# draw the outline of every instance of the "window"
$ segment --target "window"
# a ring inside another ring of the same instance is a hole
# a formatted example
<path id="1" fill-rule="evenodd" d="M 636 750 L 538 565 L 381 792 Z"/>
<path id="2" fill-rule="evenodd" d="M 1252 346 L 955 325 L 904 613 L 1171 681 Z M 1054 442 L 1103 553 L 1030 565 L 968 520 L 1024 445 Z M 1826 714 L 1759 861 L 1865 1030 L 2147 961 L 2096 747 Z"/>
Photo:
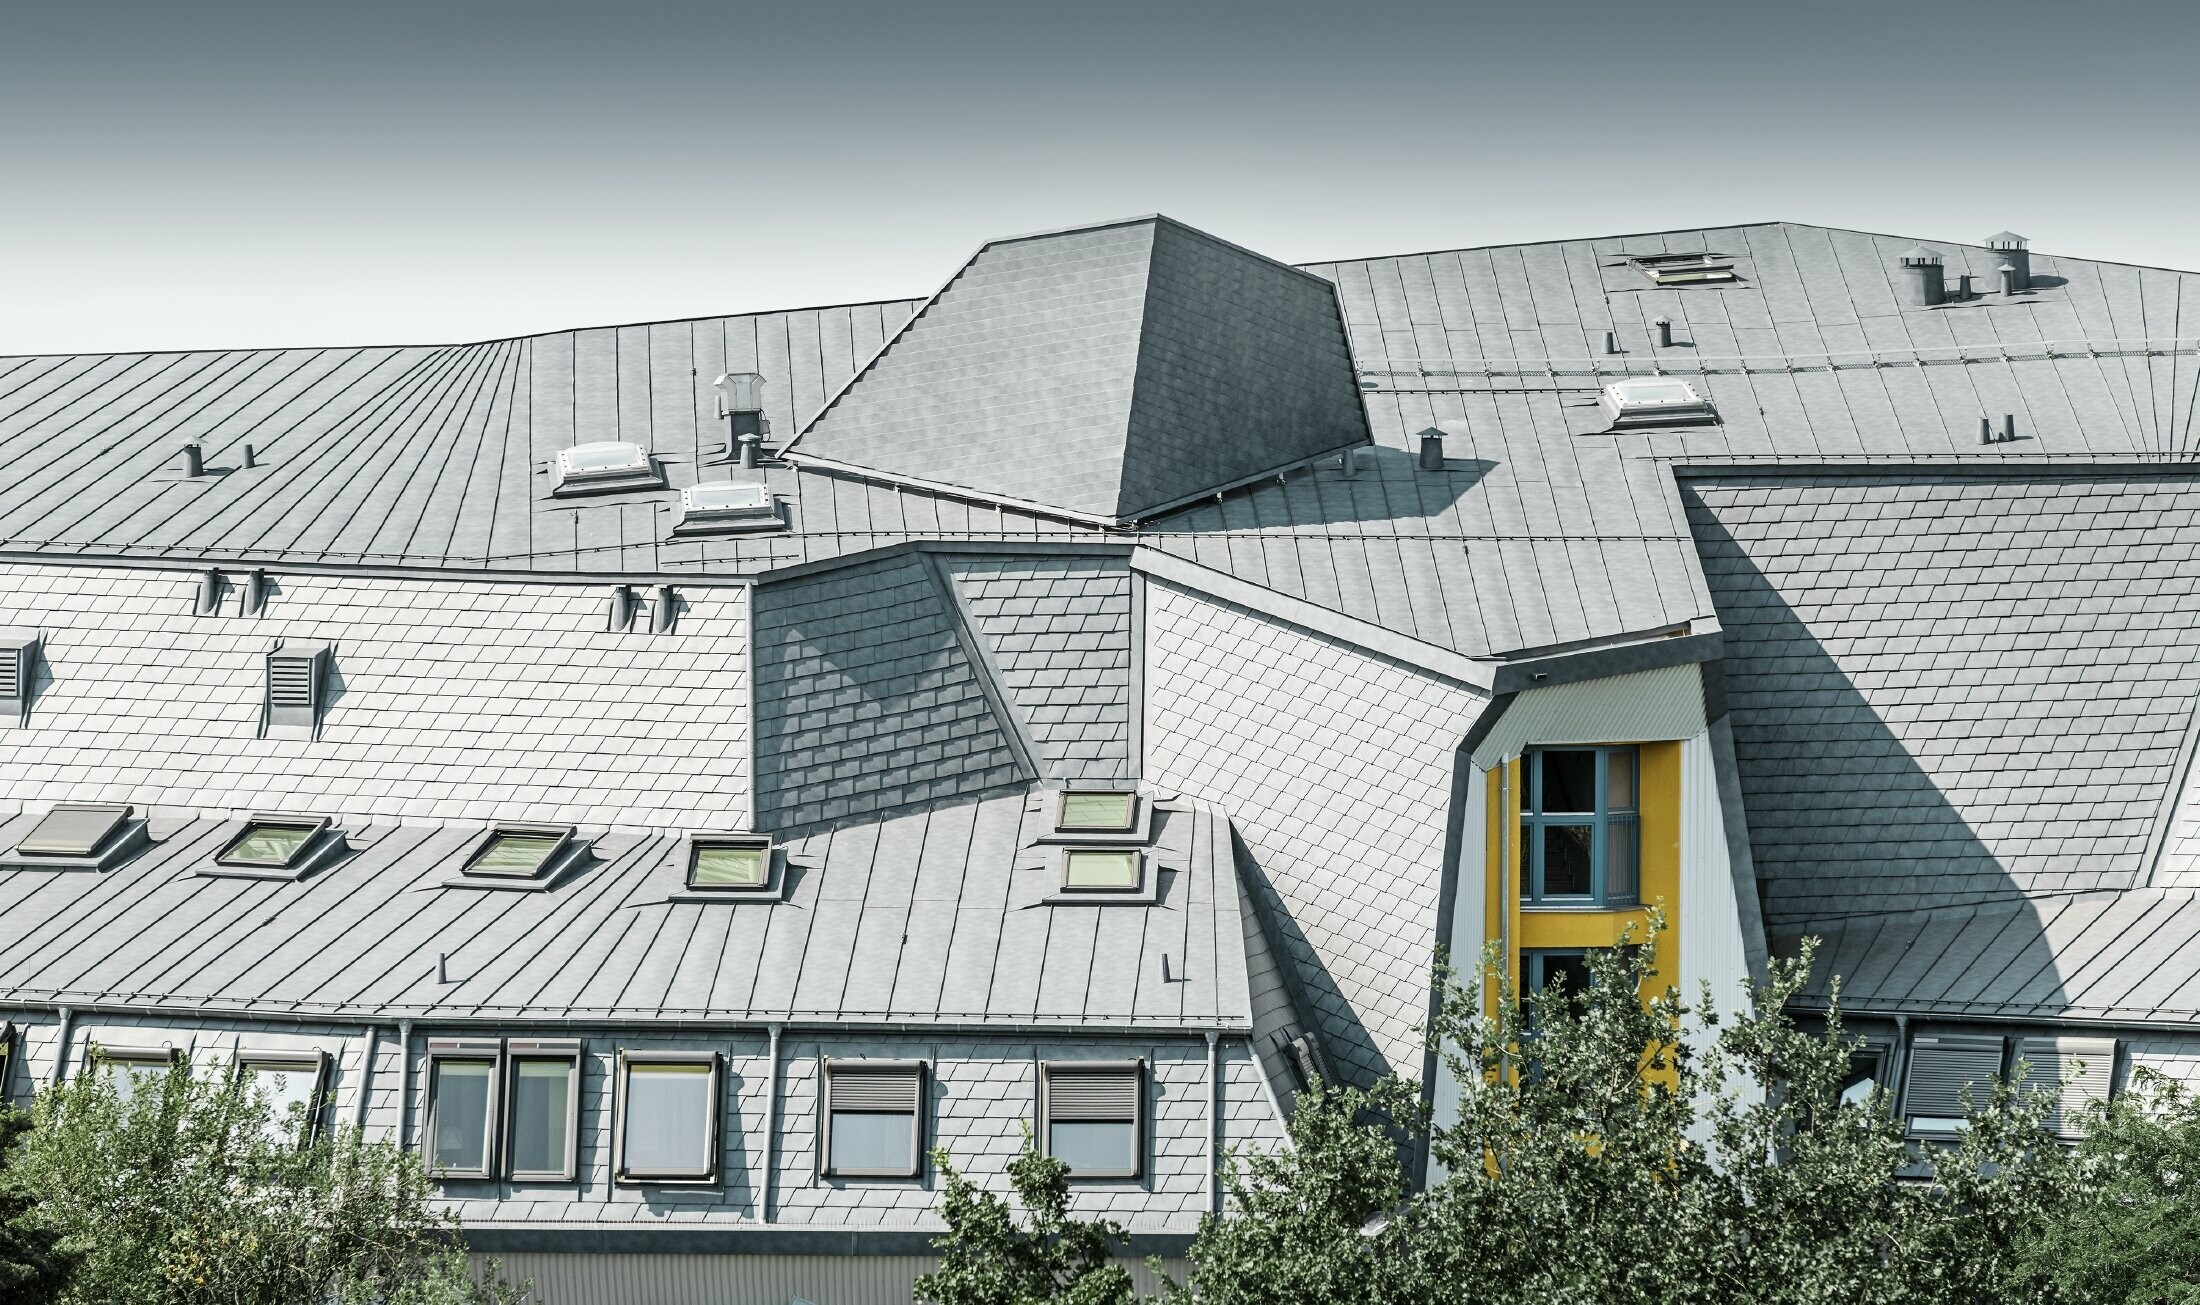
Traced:
<path id="1" fill-rule="evenodd" d="M 268 1111 L 267 1128 L 270 1141 L 302 1145 L 316 1134 L 325 1088 L 327 1056 L 319 1052 L 300 1053 L 244 1050 L 238 1054 L 238 1071 L 251 1087 L 264 1095 Z"/>
<path id="2" fill-rule="evenodd" d="M 1659 285 L 1670 286 L 1734 281 L 1738 279 L 1731 260 L 1722 255 L 1706 252 L 1647 254 L 1628 256 L 1627 263 Z"/>
<path id="3" fill-rule="evenodd" d="M 1711 402 L 1701 396 L 1689 382 L 1674 377 L 1660 376 L 1619 381 L 1604 386 L 1602 402 L 1616 429 L 1673 424 L 1696 424 L 1714 420 L 1717 412 Z"/>
<path id="4" fill-rule="evenodd" d="M 821 1171 L 827 1177 L 914 1178 L 920 1173 L 925 1066 L 919 1061 L 847 1061 L 827 1058 L 823 1063 L 825 1101 Z"/>
<path id="5" fill-rule="evenodd" d="M 622 1181 L 715 1182 L 718 1145 L 718 1059 L 715 1053 L 647 1053 L 620 1051 L 616 1175 Z"/>
<path id="6" fill-rule="evenodd" d="M 1632 747 L 1542 749 L 1526 755 L 1526 804 L 1522 815 L 1523 881 L 1526 903 L 1541 906 L 1630 906 L 1638 900 L 1637 754 Z"/>
<path id="7" fill-rule="evenodd" d="M 574 836 L 573 827 L 507 824 L 493 827 L 476 844 L 462 871 L 465 875 L 509 879 L 529 879 L 541 877 L 563 861 Z"/>
<path id="8" fill-rule="evenodd" d="M 11 1072 L 14 1062 L 14 1053 L 16 1041 L 16 1027 L 11 1023 L 0 1020 L 0 1106 L 12 1102 L 11 1087 Z"/>
<path id="9" fill-rule="evenodd" d="M 499 1043 L 492 1039 L 431 1039 L 429 1043 L 428 1100 L 425 1118 L 427 1155 L 430 1171 L 440 1177 L 485 1178 L 491 1177 L 498 1097 L 496 1089 L 501 1060 Z"/>
<path id="10" fill-rule="evenodd" d="M 1954 1135 L 1968 1126 L 1962 1097 L 1968 1088 L 1972 1107 L 1982 1106 L 2002 1070 L 2005 1042 L 2000 1036 L 1921 1035 L 1914 1037 L 1906 1070 L 1903 1112 L 1913 1135 Z"/>
<path id="11" fill-rule="evenodd" d="M 704 530 L 724 531 L 770 529 L 782 524 L 778 506 L 767 485 L 756 482 L 700 482 L 681 491 L 682 516 L 675 527 L 676 533 L 691 533 Z"/>
<path id="12" fill-rule="evenodd" d="M 16 847 L 17 854 L 35 857 L 91 857 L 117 832 L 133 813 L 133 808 L 125 805 L 93 804 L 60 804 L 51 809 L 47 815 Z"/>
<path id="13" fill-rule="evenodd" d="M 295 867 L 301 856 L 330 825 L 326 818 L 255 815 L 248 818 L 243 829 L 215 857 L 217 865 L 250 868 L 283 869 Z"/>
<path id="14" fill-rule="evenodd" d="M 690 836 L 688 842 L 686 879 L 689 888 L 704 891 L 758 891 L 768 888 L 772 880 L 773 842 L 768 836 L 754 835 L 698 833 Z"/>
<path id="15" fill-rule="evenodd" d="M 1892 1086 L 1886 1079 L 1888 1048 L 1874 1044 L 1867 1044 L 1851 1052 L 1848 1070 L 1840 1084 L 1839 1099 L 1842 1104 L 1867 1104 L 1875 1091 L 1886 1090 L 1891 1100 Z"/>
<path id="16" fill-rule="evenodd" d="M 604 441 L 582 444 L 561 450 L 555 457 L 556 484 L 552 494 L 600 492 L 634 488 L 661 488 L 663 481 L 648 453 L 637 444 L 617 441 Z"/>
<path id="17" fill-rule="evenodd" d="M 1134 850 L 1079 848 L 1069 848 L 1064 851 L 1062 885 L 1064 892 L 1135 892 L 1142 886 L 1143 854 Z"/>
<path id="18" fill-rule="evenodd" d="M 177 1061 L 177 1051 L 173 1046 L 150 1047 L 103 1044 L 94 1042 L 91 1046 L 91 1064 L 97 1071 L 110 1075 L 117 1095 L 122 1102 L 128 1102 L 141 1090 L 158 1090 Z"/>
<path id="19" fill-rule="evenodd" d="M 1052 1062 L 1042 1065 L 1042 1153 L 1069 1164 L 1071 1178 L 1138 1178 L 1142 1153 L 1143 1061 L 1121 1062 Z"/>
<path id="20" fill-rule="evenodd" d="M 2082 1135 L 2082 1116 L 2087 1105 L 2108 1099 L 2112 1091 L 2118 1044 L 2114 1039 L 2051 1037 L 2024 1038 L 2018 1045 L 2018 1055 L 2025 1065 L 2024 1092 L 2052 1091 L 2060 1083 L 2059 1100 L 2043 1122 L 2060 1138 L 2074 1139 Z"/>
<path id="21" fill-rule="evenodd" d="M 578 1040 L 508 1040 L 509 1098 L 506 1110 L 507 1174 L 515 1180 L 568 1181 L 575 1177 L 581 1047 Z"/>
<path id="22" fill-rule="evenodd" d="M 1106 790 L 1098 791 L 1064 790 L 1060 795 L 1057 812 L 1056 831 L 1063 833 L 1126 833 L 1134 829 L 1137 812 L 1137 793 L 1126 790 Z"/>

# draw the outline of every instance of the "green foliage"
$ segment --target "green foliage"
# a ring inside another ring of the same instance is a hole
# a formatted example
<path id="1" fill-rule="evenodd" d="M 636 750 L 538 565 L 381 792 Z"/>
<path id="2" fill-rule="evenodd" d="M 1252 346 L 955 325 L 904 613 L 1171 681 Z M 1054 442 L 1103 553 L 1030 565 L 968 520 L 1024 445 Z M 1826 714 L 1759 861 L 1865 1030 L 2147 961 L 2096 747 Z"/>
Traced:
<path id="1" fill-rule="evenodd" d="M 934 1243 L 941 1256 L 939 1267 L 916 1280 L 915 1299 L 939 1305 L 1130 1305 L 1136 1296 L 1128 1271 L 1111 1259 L 1111 1246 L 1125 1238 L 1123 1228 L 1111 1222 L 1070 1219 L 1069 1165 L 1036 1152 L 1027 1126 L 1022 1152 L 1008 1167 L 1011 1186 L 1027 1217 L 1020 1225 L 1007 1200 L 974 1185 L 953 1167 L 945 1150 L 934 1150 L 933 1161 L 947 1181 L 941 1211 L 949 1231 Z"/>
<path id="2" fill-rule="evenodd" d="M 2078 1197 L 2022 1251 L 2028 1267 L 2067 1299 L 2097 1301 L 2107 1305 L 2200 1305 L 2200 1099 L 2181 1085 L 2141 1068 L 2124 1094 L 2093 1114 L 2072 1162 L 2078 1176 Z"/>
<path id="3" fill-rule="evenodd" d="M 305 1116 L 273 1121 L 264 1095 L 234 1074 L 194 1072 L 187 1061 L 124 1092 L 117 1072 L 88 1073 L 42 1094 L 14 1167 L 22 1189 L 38 1200 L 38 1220 L 77 1261 L 61 1302 L 130 1302 L 153 1305 L 286 1305 L 308 1300 L 364 1305 L 513 1305 L 527 1295 L 492 1272 L 477 1284 L 452 1221 L 431 1211 L 432 1186 L 418 1158 L 392 1144 L 366 1142 L 348 1132 L 297 1144 Z"/>
<path id="4" fill-rule="evenodd" d="M 31 1126 L 28 1114 L 0 1105 L 0 1299 L 16 1305 L 44 1305 L 59 1298 L 73 1268 L 73 1259 L 58 1248 L 59 1233 L 38 1218 L 37 1197 L 23 1186 L 20 1167 L 15 1162 L 23 1133 Z"/>

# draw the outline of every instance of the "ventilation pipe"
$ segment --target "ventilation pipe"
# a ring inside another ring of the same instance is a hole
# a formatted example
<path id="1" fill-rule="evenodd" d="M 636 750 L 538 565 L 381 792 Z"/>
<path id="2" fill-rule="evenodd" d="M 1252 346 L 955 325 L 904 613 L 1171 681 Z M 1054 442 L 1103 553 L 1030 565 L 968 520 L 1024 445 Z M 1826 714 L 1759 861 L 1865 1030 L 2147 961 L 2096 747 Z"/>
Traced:
<path id="1" fill-rule="evenodd" d="M 264 570 L 255 568 L 247 576 L 243 597 L 243 609 L 246 615 L 258 615 L 264 610 L 270 588 L 269 578 Z"/>
<path id="2" fill-rule="evenodd" d="M 254 445 L 246 444 L 243 448 L 242 458 L 243 466 L 248 469 L 258 467 Z"/>
<path id="3" fill-rule="evenodd" d="M 614 585 L 607 600 L 606 629 L 613 632 L 625 631 L 630 628 L 634 613 L 635 597 L 632 587 L 625 585 Z"/>
<path id="4" fill-rule="evenodd" d="M 1980 420 L 1980 443 L 1984 445 L 1996 442 L 1995 436 L 1990 418 L 1982 416 Z"/>
<path id="5" fill-rule="evenodd" d="M 218 613 L 223 582 L 222 572 L 217 569 L 209 569 L 201 573 L 195 601 L 195 613 L 199 615 L 211 615 Z"/>
<path id="6" fill-rule="evenodd" d="M 1420 441 L 1418 463 L 1420 469 L 1428 471 L 1441 471 L 1444 467 L 1443 436 L 1441 432 L 1432 428 L 1422 433 Z"/>
<path id="7" fill-rule="evenodd" d="M 1987 248 L 2002 255 L 2005 264 L 2014 270 L 2014 276 L 2004 280 L 2012 283 L 2012 291 L 2028 290 L 2030 272 L 2028 242 L 2025 238 L 2008 231 L 2002 231 L 1985 239 Z"/>
<path id="8" fill-rule="evenodd" d="M 742 441 L 752 436 L 759 442 L 768 429 L 762 397 L 765 378 L 758 373 L 726 373 L 717 377 L 713 384 L 719 395 L 719 416 L 729 419 L 734 445 L 729 446 L 729 453 L 739 446 L 745 460 L 752 445 L 742 445 Z M 749 466 L 755 463 L 744 460 L 742 465 Z"/>
<path id="9" fill-rule="evenodd" d="M 1621 352 L 1616 331 L 1609 330 L 1605 331 L 1605 351 L 1607 355 L 1617 355 Z"/>
<path id="10" fill-rule="evenodd" d="M 677 599 L 676 591 L 670 586 L 660 585 L 653 588 L 650 595 L 650 633 L 663 634 L 673 632 Z"/>
<path id="11" fill-rule="evenodd" d="M 1669 348 L 1673 346 L 1672 322 L 1669 318 L 1661 316 L 1656 318 L 1654 324 L 1657 330 L 1658 342 L 1660 347 Z"/>
<path id="12" fill-rule="evenodd" d="M 1359 470 L 1359 460 L 1357 447 L 1345 449 L 1340 457 L 1340 469 L 1344 479 L 1353 479 L 1357 477 Z"/>
<path id="13" fill-rule="evenodd" d="M 1959 276 L 1958 289 L 1955 298 L 1957 302 L 1968 302 L 1977 296 L 1973 284 L 1974 278 L 1972 273 L 1964 273 Z"/>
<path id="14" fill-rule="evenodd" d="M 204 465 L 201 445 L 195 442 L 183 444 L 181 453 L 182 459 L 182 474 L 188 478 L 197 478 L 204 475 Z"/>
<path id="15" fill-rule="evenodd" d="M 2012 263 L 2004 262 L 1996 269 L 2000 280 L 2000 291 L 2005 296 L 2015 294 L 2017 289 L 2016 268 Z"/>
<path id="16" fill-rule="evenodd" d="M 752 469 L 759 466 L 762 434 L 752 432 L 737 435 L 739 466 Z"/>
<path id="17" fill-rule="evenodd" d="M 2002 419 L 2001 442 L 2013 442 L 2016 438 L 2015 418 L 2013 414 L 2004 414 Z"/>
<path id="18" fill-rule="evenodd" d="M 1898 292 L 1902 305 L 1909 307 L 1935 306 L 1946 302 L 1946 287 L 1942 254 L 1920 244 L 1901 256 Z"/>

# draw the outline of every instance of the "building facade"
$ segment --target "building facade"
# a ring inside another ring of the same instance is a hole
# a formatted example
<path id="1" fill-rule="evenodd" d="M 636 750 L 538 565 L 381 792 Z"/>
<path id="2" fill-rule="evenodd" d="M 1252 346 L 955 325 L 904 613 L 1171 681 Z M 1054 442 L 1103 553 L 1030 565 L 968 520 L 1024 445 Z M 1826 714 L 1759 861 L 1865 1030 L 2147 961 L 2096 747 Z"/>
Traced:
<path id="1" fill-rule="evenodd" d="M 1121 1219 L 1138 1254 L 1182 1255 L 1233 1152 L 1275 1146 L 1304 1083 L 1404 1074 L 1452 1098 L 1423 1041 L 1433 957 L 1495 948 L 1529 990 L 1663 913 L 1660 973 L 1735 1006 L 1770 958 L 1822 940 L 1805 1016 L 1833 992 L 1920 1138 L 1945 1130 L 1960 1090 L 2026 1060 L 2114 1092 L 2134 1068 L 2199 1065 L 2192 620 L 2194 340 L 2176 335 L 2188 274 L 2033 256 L 2014 235 L 1938 251 L 1870 234 L 1778 223 L 1289 267 L 1160 217 L 988 242 L 929 299 L 618 327 L 445 347 L 284 349 L 0 359 L 0 793 L 0 1090 L 16 1102 L 90 1063 L 241 1065 L 321 1116 L 421 1150 L 476 1247 L 539 1281 L 542 1300 L 904 1300 L 938 1226 L 935 1148 L 996 1189 L 1027 1131 L 1076 1172 L 1079 1211 Z"/>

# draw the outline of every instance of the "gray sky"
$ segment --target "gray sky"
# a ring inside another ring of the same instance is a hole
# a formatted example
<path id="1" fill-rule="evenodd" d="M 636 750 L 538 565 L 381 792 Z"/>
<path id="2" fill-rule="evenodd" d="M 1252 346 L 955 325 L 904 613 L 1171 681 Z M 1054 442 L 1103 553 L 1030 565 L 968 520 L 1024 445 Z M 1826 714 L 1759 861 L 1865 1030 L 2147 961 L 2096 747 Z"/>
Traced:
<path id="1" fill-rule="evenodd" d="M 984 238 L 1158 210 L 1292 262 L 1776 218 L 1973 242 L 2007 226 L 2048 252 L 2198 269 L 2200 5 L 2187 0 L 1631 3 L 986 3 L 558 4 L 0 4 L 0 353 L 474 339 L 562 327 L 927 294 Z"/>

